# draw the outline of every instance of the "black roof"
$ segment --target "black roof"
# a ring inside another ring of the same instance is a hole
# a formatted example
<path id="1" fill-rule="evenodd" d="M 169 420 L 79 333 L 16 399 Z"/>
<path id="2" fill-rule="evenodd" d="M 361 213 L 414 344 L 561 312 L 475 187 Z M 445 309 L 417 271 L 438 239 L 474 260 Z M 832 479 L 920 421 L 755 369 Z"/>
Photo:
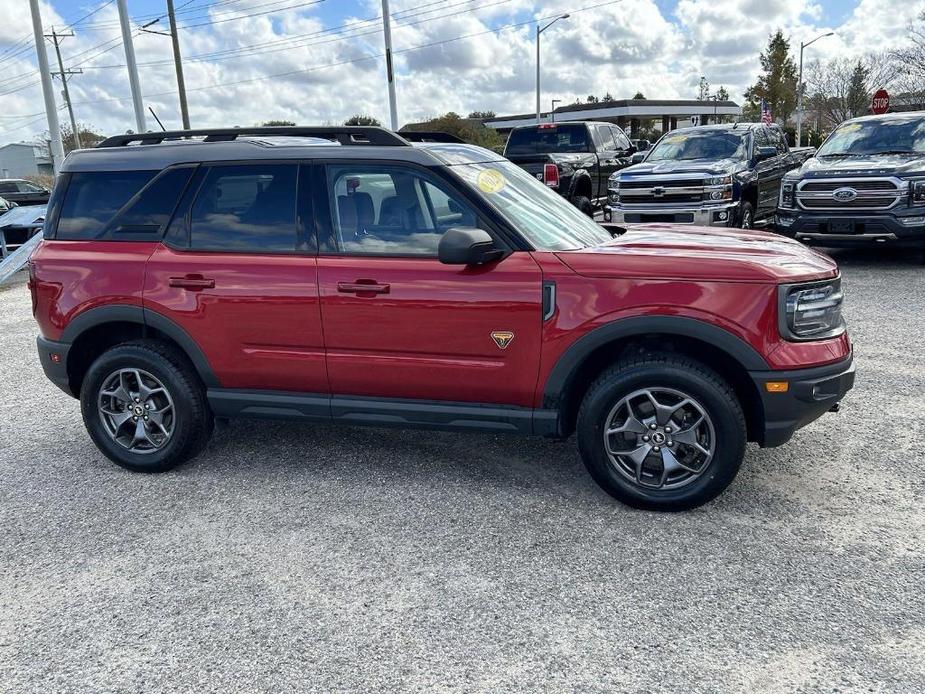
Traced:
<path id="1" fill-rule="evenodd" d="M 95 148 L 74 151 L 65 159 L 62 172 L 159 170 L 175 164 L 256 160 L 369 159 L 413 162 L 425 166 L 448 165 L 500 160 L 500 156 L 484 148 L 461 143 L 409 142 L 399 135 L 382 128 L 344 126 L 335 128 L 273 127 L 173 131 L 116 136 L 107 139 Z"/>

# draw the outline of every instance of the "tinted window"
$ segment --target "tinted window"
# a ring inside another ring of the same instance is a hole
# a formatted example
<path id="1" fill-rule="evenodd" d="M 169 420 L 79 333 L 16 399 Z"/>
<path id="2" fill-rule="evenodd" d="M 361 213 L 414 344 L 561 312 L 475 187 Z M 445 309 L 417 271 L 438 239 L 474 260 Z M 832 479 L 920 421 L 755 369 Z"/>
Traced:
<path id="1" fill-rule="evenodd" d="M 19 192 L 17 184 L 15 182 L 11 182 L 0 182 L 0 193 L 4 193 Z"/>
<path id="2" fill-rule="evenodd" d="M 549 124 L 541 126 L 515 129 L 511 131 L 504 155 L 512 155 L 548 153 L 587 152 L 591 150 L 588 138 L 588 126 L 581 124 L 566 124 L 562 125 Z"/>
<path id="3" fill-rule="evenodd" d="M 408 255 L 435 256 L 440 238 L 447 229 L 457 226 L 477 226 L 477 217 L 459 198 L 442 184 L 409 170 L 397 167 L 359 167 L 335 166 L 328 169 L 335 236 L 340 251 L 350 254 Z"/>
<path id="4" fill-rule="evenodd" d="M 600 140 L 601 149 L 607 151 L 612 151 L 616 149 L 616 145 L 614 140 L 614 136 L 609 126 L 597 126 L 598 139 Z"/>
<path id="5" fill-rule="evenodd" d="M 105 235 L 111 235 L 115 238 L 125 238 L 139 234 L 155 234 L 159 237 L 163 228 L 167 223 L 194 170 L 193 166 L 166 170 L 135 197 L 113 220 L 106 230 Z"/>
<path id="6" fill-rule="evenodd" d="M 297 166 L 284 164 L 262 165 L 234 165 L 213 167 L 207 174 L 192 209 L 191 218 L 191 246 L 195 249 L 259 252 L 294 252 L 296 248 L 296 202 Z"/>
<path id="7" fill-rule="evenodd" d="M 132 171 L 130 172 L 109 172 L 75 173 L 71 176 L 62 206 L 57 227 L 56 238 L 70 240 L 97 238 L 119 210 L 153 178 L 156 172 L 150 171 Z"/>

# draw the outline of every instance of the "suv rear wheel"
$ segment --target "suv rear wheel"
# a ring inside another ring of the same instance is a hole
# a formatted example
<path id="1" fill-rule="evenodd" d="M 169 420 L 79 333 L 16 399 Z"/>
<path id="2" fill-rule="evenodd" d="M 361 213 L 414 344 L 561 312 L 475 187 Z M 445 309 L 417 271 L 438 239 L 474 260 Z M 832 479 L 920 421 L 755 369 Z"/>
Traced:
<path id="1" fill-rule="evenodd" d="M 213 419 L 202 384 L 184 356 L 171 346 L 152 340 L 140 340 L 119 345 L 102 354 L 91 366 L 81 388 L 81 409 L 86 428 L 97 447 L 115 463 L 129 470 L 140 472 L 163 472 L 173 468 L 198 454 L 211 438 Z"/>
<path id="2" fill-rule="evenodd" d="M 579 450 L 589 472 L 602 488 L 617 499 L 633 507 L 654 510 L 677 511 L 694 508 L 715 498 L 733 481 L 743 460 L 746 441 L 745 419 L 734 391 L 718 374 L 696 361 L 675 354 L 649 354 L 622 361 L 603 373 L 590 388 L 579 410 L 577 429 Z"/>

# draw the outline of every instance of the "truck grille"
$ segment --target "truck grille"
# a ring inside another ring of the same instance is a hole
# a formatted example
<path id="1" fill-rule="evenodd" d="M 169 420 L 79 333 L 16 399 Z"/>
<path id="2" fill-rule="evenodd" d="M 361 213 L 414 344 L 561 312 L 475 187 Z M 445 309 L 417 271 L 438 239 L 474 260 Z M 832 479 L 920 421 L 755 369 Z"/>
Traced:
<path id="1" fill-rule="evenodd" d="M 796 194 L 797 203 L 801 208 L 809 210 L 887 210 L 899 203 L 908 194 L 907 182 L 891 177 L 887 178 L 806 180 L 798 184 Z"/>
<path id="2" fill-rule="evenodd" d="M 704 185 L 703 176 L 699 175 L 684 178 L 680 177 L 672 178 L 654 176 L 650 178 L 627 180 L 621 179 L 619 190 L 619 203 L 623 205 L 646 205 L 669 206 L 679 204 L 699 204 L 703 201 Z"/>

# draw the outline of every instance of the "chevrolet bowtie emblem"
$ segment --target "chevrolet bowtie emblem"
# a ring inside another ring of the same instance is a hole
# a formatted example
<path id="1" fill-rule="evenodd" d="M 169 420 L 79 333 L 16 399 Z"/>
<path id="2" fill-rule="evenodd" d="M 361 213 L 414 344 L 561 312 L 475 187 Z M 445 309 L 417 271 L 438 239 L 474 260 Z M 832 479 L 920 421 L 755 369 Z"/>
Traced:
<path id="1" fill-rule="evenodd" d="M 503 350 L 511 343 L 514 337 L 514 333 L 509 331 L 492 331 L 491 336 L 498 347 Z"/>

